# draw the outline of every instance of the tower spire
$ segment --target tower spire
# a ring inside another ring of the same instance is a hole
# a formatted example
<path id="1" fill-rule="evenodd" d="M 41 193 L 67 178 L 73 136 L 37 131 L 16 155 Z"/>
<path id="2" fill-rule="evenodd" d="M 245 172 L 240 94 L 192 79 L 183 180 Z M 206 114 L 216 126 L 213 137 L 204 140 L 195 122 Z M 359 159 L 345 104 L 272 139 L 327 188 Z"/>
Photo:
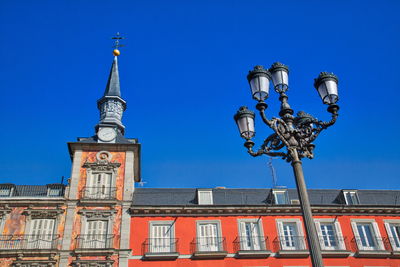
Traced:
<path id="1" fill-rule="evenodd" d="M 118 56 L 121 54 L 118 48 L 122 46 L 119 42 L 122 38 L 118 32 L 114 38 L 111 38 L 115 40 L 114 50 L 113 53 L 114 57 L 110 72 L 104 94 L 97 102 L 97 105 L 100 112 L 100 119 L 99 123 L 95 127 L 97 134 L 103 128 L 111 128 L 116 130 L 118 134 L 124 134 L 125 127 L 122 123 L 122 115 L 126 108 L 126 102 L 122 99 L 121 95 L 119 75 L 118 66 Z M 102 136 L 97 136 L 100 137 L 100 141 Z"/>

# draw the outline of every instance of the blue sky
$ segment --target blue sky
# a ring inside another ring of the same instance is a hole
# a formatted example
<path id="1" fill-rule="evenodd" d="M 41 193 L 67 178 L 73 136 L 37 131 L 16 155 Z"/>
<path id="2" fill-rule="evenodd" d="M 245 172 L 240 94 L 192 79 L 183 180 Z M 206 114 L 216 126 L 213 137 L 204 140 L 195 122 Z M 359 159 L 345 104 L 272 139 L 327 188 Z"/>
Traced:
<path id="1" fill-rule="evenodd" d="M 242 104 L 254 110 L 255 103 L 250 96 L 246 74 L 255 65 L 269 65 L 278 60 L 290 66 L 289 102 L 295 111 L 304 110 L 321 119 L 328 119 L 329 115 L 313 87 L 313 80 L 320 71 L 331 71 L 339 76 L 340 116 L 336 125 L 321 134 L 316 142 L 315 159 L 303 161 L 308 188 L 400 189 L 399 176 L 400 164 L 398 86 L 400 51 L 400 1 L 120 1 L 0 1 L 0 48 L 1 57 L 0 72 L 2 113 L 0 168 L 0 181 L 21 184 L 42 184 L 59 182 L 61 176 L 69 177 L 71 164 L 65 143 L 82 136 L 92 136 L 99 116 L 95 101 L 103 94 L 112 60 L 111 37 L 117 30 L 127 37 L 119 60 L 122 94 L 129 106 L 123 117 L 127 136 L 138 138 L 142 144 L 142 174 L 146 187 L 208 187 L 223 186 L 235 188 L 272 187 L 272 182 L 267 157 L 253 158 L 247 155 L 232 116 Z M 273 159 L 279 185 L 295 187 L 291 166 L 280 159 Z M 257 117 L 255 142 L 259 143 L 271 132 Z M 278 114 L 277 95 L 272 92 L 267 113 L 270 117 Z"/>

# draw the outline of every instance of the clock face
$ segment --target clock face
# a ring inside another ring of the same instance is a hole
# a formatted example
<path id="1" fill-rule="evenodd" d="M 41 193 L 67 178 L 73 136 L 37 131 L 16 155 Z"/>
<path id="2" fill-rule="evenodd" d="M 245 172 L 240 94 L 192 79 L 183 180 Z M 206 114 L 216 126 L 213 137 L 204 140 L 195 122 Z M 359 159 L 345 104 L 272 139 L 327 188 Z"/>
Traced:
<path id="1" fill-rule="evenodd" d="M 101 141 L 108 142 L 114 140 L 116 136 L 116 131 L 112 128 L 101 128 L 98 132 L 98 137 Z"/>

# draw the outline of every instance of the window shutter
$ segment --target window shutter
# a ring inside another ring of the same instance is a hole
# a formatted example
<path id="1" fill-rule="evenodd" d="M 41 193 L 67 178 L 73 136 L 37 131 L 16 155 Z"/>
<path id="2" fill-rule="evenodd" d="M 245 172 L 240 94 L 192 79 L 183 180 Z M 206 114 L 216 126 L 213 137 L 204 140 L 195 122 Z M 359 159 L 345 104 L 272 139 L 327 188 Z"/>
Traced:
<path id="1" fill-rule="evenodd" d="M 357 223 L 355 222 L 351 222 L 351 224 L 353 231 L 356 241 L 357 245 L 358 248 L 361 249 L 363 248 L 361 241 L 361 237 L 359 232 L 358 234 L 357 225 Z"/>
<path id="2" fill-rule="evenodd" d="M 336 220 L 334 224 L 335 226 L 336 233 L 338 240 L 339 249 L 342 250 L 346 250 L 346 248 L 343 235 L 341 229 L 340 223 Z"/>
<path id="3" fill-rule="evenodd" d="M 300 249 L 306 249 L 305 238 L 304 234 L 303 233 L 302 222 L 299 220 L 297 220 L 296 223 L 297 233 L 297 237 L 294 237 L 298 239 L 299 243 Z"/>
<path id="4" fill-rule="evenodd" d="M 394 237 L 389 223 L 385 222 L 384 224 L 392 247 L 394 251 L 395 250 L 398 251 L 399 249 L 400 248 L 396 246 L 395 239 L 397 237 Z"/>
<path id="5" fill-rule="evenodd" d="M 373 222 L 372 224 L 374 231 L 375 236 L 377 241 L 378 247 L 381 250 L 385 250 L 385 249 L 378 226 L 376 222 Z"/>
<path id="6" fill-rule="evenodd" d="M 240 234 L 240 245 L 241 249 L 248 249 L 247 242 L 247 238 L 246 240 L 247 235 L 246 230 L 246 226 L 245 222 L 241 221 L 239 224 Z"/>
<path id="7" fill-rule="evenodd" d="M 325 246 L 324 240 L 321 228 L 320 221 L 313 221 L 315 222 L 315 226 L 317 231 L 318 239 L 322 250 L 326 249 Z"/>

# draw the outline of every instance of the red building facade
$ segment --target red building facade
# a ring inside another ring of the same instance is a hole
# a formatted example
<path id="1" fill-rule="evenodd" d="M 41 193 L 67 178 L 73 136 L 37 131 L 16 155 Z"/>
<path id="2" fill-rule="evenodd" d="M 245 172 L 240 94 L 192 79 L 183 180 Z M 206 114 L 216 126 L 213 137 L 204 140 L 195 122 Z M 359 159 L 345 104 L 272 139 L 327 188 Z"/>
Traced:
<path id="1" fill-rule="evenodd" d="M 283 190 L 251 189 L 221 189 L 205 190 L 209 196 L 205 200 L 205 204 L 201 204 L 202 190 L 190 189 L 136 189 L 131 210 L 131 237 L 130 241 L 132 252 L 128 266 L 268 266 L 272 267 L 285 266 L 311 266 L 301 213 L 295 190 Z M 396 203 L 400 191 L 350 190 L 310 190 L 314 217 L 320 240 L 325 266 L 400 266 L 400 206 Z"/>

